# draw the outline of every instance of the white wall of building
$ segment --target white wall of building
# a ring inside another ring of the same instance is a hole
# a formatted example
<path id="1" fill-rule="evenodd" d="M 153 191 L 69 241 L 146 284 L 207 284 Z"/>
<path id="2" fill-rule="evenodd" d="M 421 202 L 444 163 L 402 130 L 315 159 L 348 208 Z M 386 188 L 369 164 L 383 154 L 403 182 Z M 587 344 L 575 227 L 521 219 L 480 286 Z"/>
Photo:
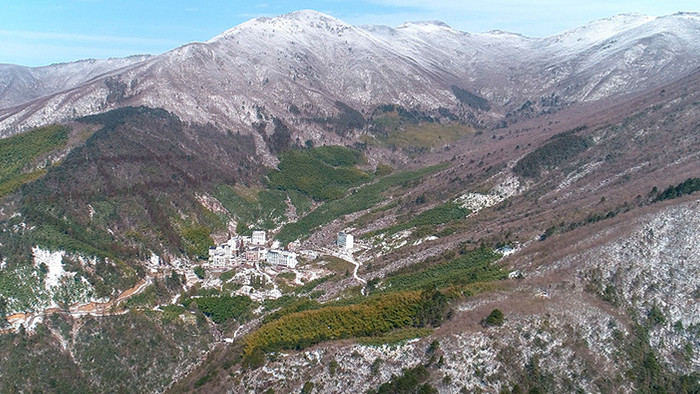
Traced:
<path id="1" fill-rule="evenodd" d="M 265 245 L 266 243 L 266 235 L 265 231 L 253 231 L 251 241 L 252 244 L 259 245 Z"/>
<path id="2" fill-rule="evenodd" d="M 347 250 L 352 250 L 354 247 L 354 239 L 353 235 L 342 232 L 338 233 L 336 244 L 341 248 Z"/>
<path id="3" fill-rule="evenodd" d="M 275 265 L 280 265 L 285 266 L 289 268 L 295 268 L 297 264 L 297 254 L 293 252 L 290 252 L 278 250 L 270 250 L 267 254 L 266 261 L 268 264 Z"/>

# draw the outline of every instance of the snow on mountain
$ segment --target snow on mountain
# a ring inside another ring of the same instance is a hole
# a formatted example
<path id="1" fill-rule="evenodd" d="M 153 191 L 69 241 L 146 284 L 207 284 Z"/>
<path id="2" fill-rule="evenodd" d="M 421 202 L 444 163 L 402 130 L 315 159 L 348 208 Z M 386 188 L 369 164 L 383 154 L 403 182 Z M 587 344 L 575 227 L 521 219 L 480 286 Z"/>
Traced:
<path id="1" fill-rule="evenodd" d="M 637 14 L 621 14 L 608 18 L 600 19 L 587 24 L 543 39 L 547 46 L 567 47 L 573 50 L 583 50 L 591 45 L 605 40 L 613 36 L 646 23 L 656 18 Z"/>
<path id="2" fill-rule="evenodd" d="M 150 55 L 135 55 L 124 58 L 100 59 L 90 59 L 67 63 L 62 63 L 39 67 L 28 67 L 6 64 L 0 64 L 0 108 L 7 108 L 19 105 L 37 98 L 53 94 L 65 90 L 74 88 L 90 80 L 113 70 L 132 65 L 148 59 Z"/>
<path id="3" fill-rule="evenodd" d="M 189 121 L 210 122 L 223 128 L 247 131 L 255 124 L 270 123 L 273 116 L 292 126 L 293 133 L 304 138 L 338 138 L 324 132 L 323 125 L 303 120 L 328 118 L 340 112 L 339 102 L 367 114 L 380 104 L 398 104 L 411 109 L 432 110 L 442 107 L 461 113 L 473 111 L 460 103 L 453 92 L 453 85 L 483 97 L 494 105 L 487 116 L 497 118 L 529 101 L 536 102 L 545 97 L 554 97 L 562 102 L 588 101 L 640 91 L 682 77 L 697 68 L 700 51 L 700 19 L 697 14 L 677 14 L 656 18 L 637 15 L 622 15 L 597 21 L 553 36 L 537 39 L 498 31 L 476 34 L 458 31 L 440 22 L 410 22 L 396 28 L 381 26 L 356 27 L 316 11 L 304 10 L 272 18 L 257 18 L 230 29 L 206 42 L 188 44 L 161 55 L 116 68 L 97 78 L 82 72 L 84 83 L 77 79 L 54 88 L 52 93 L 11 109 L 0 109 L 0 134 L 12 134 L 31 127 L 128 105 L 144 105 L 164 108 Z M 64 90 L 59 87 L 77 83 L 73 89 Z"/>
<path id="4" fill-rule="evenodd" d="M 634 91 L 662 82 L 668 82 L 697 69 L 700 51 L 700 19 L 697 14 L 676 14 L 668 16 L 655 18 L 638 15 L 622 15 L 593 22 L 587 25 L 542 40 L 543 47 L 538 60 L 546 69 L 557 76 L 551 79 L 558 84 L 558 88 L 572 92 L 571 98 L 578 101 L 597 100 L 618 92 Z"/>

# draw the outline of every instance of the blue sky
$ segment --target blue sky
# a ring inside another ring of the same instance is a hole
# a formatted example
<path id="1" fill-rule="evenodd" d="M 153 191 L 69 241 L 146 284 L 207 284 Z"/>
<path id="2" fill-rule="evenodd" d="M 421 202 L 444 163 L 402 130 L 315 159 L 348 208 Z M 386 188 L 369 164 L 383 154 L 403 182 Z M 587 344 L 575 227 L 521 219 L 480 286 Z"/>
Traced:
<path id="1" fill-rule="evenodd" d="M 427 20 L 441 20 L 462 31 L 477 32 L 499 29 L 536 37 L 547 36 L 585 23 L 589 21 L 622 13 L 633 12 L 651 15 L 665 15 L 680 11 L 698 11 L 697 0 L 640 0 L 634 1 L 596 0 L 580 1 L 533 0 L 529 1 L 509 0 L 369 0 L 350 1 L 330 0 L 295 1 L 154 0 L 0 0 L 0 62 L 34 66 L 92 58 L 119 57 L 145 53 L 158 54 L 192 41 L 204 41 L 238 24 L 258 16 L 272 16 L 300 9 L 315 9 L 356 25 L 367 24 L 381 24 L 396 26 L 406 21 Z"/>

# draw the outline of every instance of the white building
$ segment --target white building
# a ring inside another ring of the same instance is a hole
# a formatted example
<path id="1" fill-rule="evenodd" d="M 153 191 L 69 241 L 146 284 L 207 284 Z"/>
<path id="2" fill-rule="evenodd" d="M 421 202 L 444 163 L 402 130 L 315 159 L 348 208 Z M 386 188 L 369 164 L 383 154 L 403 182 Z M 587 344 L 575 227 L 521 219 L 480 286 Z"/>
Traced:
<path id="1" fill-rule="evenodd" d="M 267 254 L 266 259 L 267 263 L 273 265 L 280 265 L 285 266 L 289 268 L 294 268 L 298 265 L 297 258 L 297 254 L 293 252 L 289 252 L 280 250 L 270 250 Z"/>
<path id="2" fill-rule="evenodd" d="M 228 243 L 227 243 L 214 247 L 210 247 L 209 252 L 209 261 L 212 266 L 217 267 L 222 267 L 226 266 L 230 264 L 235 255 L 235 254 L 231 247 Z"/>
<path id="3" fill-rule="evenodd" d="M 266 243 L 266 235 L 265 231 L 254 231 L 253 230 L 252 235 L 251 243 L 255 245 L 265 245 Z"/>
<path id="4" fill-rule="evenodd" d="M 215 246 L 210 247 L 209 252 L 209 262 L 212 267 L 220 267 L 224 268 L 233 264 L 238 253 L 241 247 L 241 240 L 238 236 L 230 238 L 226 243 L 213 247 Z"/>
<path id="5" fill-rule="evenodd" d="M 236 236 L 234 236 L 227 241 L 227 243 L 231 248 L 232 251 L 239 251 L 242 245 L 242 241 L 240 237 Z"/>
<path id="6" fill-rule="evenodd" d="M 354 246 L 354 239 L 353 235 L 344 232 L 340 232 L 337 236 L 337 240 L 336 243 L 339 248 L 347 250 L 352 250 Z"/>
<path id="7" fill-rule="evenodd" d="M 265 248 L 257 247 L 253 247 L 247 249 L 244 254 L 245 259 L 249 262 L 253 263 L 262 260 L 264 260 L 267 254 L 267 250 Z"/>

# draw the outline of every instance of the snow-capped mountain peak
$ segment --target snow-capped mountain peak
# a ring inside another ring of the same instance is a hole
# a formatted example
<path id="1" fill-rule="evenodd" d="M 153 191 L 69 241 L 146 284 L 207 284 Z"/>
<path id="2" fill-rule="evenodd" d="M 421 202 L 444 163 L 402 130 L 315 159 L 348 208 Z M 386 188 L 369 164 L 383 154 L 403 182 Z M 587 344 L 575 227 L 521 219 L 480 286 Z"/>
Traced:
<path id="1" fill-rule="evenodd" d="M 207 42 L 212 42 L 233 37 L 242 32 L 249 31 L 255 31 L 282 34 L 287 33 L 306 33 L 308 29 L 323 29 L 333 33 L 342 31 L 353 27 L 353 26 L 331 16 L 314 10 L 301 10 L 274 17 L 259 17 L 243 23 L 211 39 Z"/>
<path id="2" fill-rule="evenodd" d="M 356 27 L 318 11 L 303 10 L 271 18 L 257 18 L 234 27 L 206 42 L 189 44 L 161 55 L 112 69 L 101 77 L 74 84 L 71 91 L 54 92 L 20 108 L 0 108 L 0 134 L 13 133 L 31 127 L 128 105 L 142 105 L 165 108 L 187 121 L 217 124 L 224 128 L 246 130 L 264 118 L 288 119 L 290 123 L 299 122 L 298 117 L 324 119 L 338 114 L 338 101 L 357 111 L 371 112 L 376 106 L 389 103 L 409 108 L 433 109 L 444 108 L 459 112 L 473 111 L 455 96 L 455 86 L 490 102 L 490 116 L 497 117 L 539 98 L 557 96 L 560 102 L 588 101 L 643 90 L 681 77 L 696 69 L 700 55 L 700 17 L 694 13 L 672 15 L 658 18 L 633 14 L 624 14 L 592 22 L 584 26 L 541 39 L 498 31 L 476 34 L 458 31 L 441 22 L 410 22 L 395 28 L 384 26 Z M 302 138 L 323 133 L 321 123 L 305 124 Z M 303 114 L 290 114 L 289 107 L 305 110 Z"/>

